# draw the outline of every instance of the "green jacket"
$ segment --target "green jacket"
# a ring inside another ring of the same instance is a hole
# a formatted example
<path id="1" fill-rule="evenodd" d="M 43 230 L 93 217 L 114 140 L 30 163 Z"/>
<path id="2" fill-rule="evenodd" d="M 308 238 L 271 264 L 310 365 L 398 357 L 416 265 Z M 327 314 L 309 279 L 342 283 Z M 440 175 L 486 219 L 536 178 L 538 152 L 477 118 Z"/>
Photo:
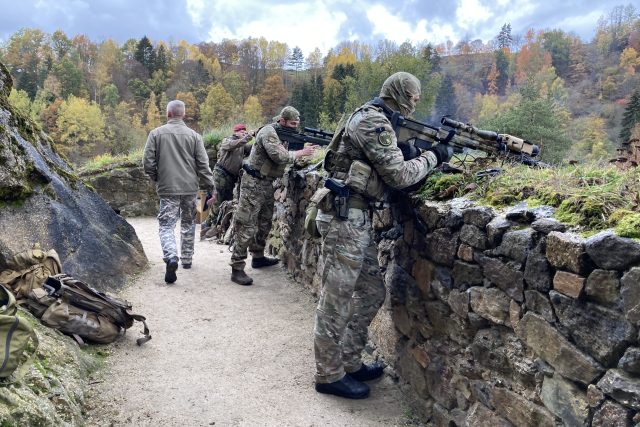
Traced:
<path id="1" fill-rule="evenodd" d="M 144 171 L 157 186 L 158 196 L 195 195 L 199 189 L 209 191 L 213 189 L 213 177 L 202 138 L 198 133 L 187 127 L 181 119 L 170 119 L 166 124 L 154 129 L 150 132 L 144 149 L 143 160 Z"/>

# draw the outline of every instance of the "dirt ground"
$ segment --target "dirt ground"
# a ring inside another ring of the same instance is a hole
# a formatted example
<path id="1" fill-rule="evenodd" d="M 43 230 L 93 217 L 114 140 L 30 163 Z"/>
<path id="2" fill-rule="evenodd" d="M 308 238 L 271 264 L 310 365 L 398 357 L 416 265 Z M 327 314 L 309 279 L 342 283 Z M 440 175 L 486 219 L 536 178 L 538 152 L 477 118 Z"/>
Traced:
<path id="1" fill-rule="evenodd" d="M 88 426 L 386 426 L 414 424 L 398 387 L 389 375 L 370 383 L 372 395 L 367 399 L 354 401 L 316 393 L 313 386 L 314 362 L 312 340 L 315 304 L 312 296 L 290 280 L 279 265 L 259 270 L 246 269 L 254 279 L 254 286 L 244 287 L 231 283 L 228 248 L 210 241 L 197 241 L 192 270 L 179 269 L 177 283 L 170 285 L 164 284 L 164 270 L 155 217 L 129 220 L 135 228 L 150 261 L 150 267 L 121 294 L 133 304 L 134 311 L 146 315 L 153 339 L 139 348 L 135 343 L 140 327 L 135 324 L 121 340 L 109 347 L 110 354 L 105 367 L 92 382 L 89 401 Z"/>

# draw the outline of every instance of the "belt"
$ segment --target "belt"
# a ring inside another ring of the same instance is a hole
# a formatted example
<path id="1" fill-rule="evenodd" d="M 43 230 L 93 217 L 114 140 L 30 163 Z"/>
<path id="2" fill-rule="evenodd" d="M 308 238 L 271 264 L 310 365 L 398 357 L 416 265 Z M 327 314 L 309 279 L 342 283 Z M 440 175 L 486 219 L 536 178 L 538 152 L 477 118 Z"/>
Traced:
<path id="1" fill-rule="evenodd" d="M 225 175 L 231 178 L 237 178 L 237 176 L 233 174 L 228 171 L 223 167 L 216 163 L 215 168 L 221 172 Z"/>
<path id="2" fill-rule="evenodd" d="M 242 168 L 243 170 L 251 176 L 257 179 L 265 179 L 268 177 L 263 176 L 260 172 L 252 168 L 252 167 L 245 163 L 243 163 Z"/>

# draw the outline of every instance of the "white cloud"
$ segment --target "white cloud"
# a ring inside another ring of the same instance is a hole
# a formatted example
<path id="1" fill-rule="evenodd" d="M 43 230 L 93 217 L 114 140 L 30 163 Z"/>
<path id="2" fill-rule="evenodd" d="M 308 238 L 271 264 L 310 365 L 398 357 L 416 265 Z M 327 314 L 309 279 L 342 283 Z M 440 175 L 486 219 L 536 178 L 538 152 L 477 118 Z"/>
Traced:
<path id="1" fill-rule="evenodd" d="M 486 21 L 492 17 L 492 12 L 486 7 L 481 4 L 479 0 L 461 0 L 456 11 L 456 21 L 463 29 L 469 29 L 474 27 L 481 23 Z"/>
<path id="2" fill-rule="evenodd" d="M 373 27 L 373 35 L 399 43 L 409 41 L 416 44 L 426 40 L 432 43 L 441 43 L 449 39 L 456 37 L 455 30 L 451 24 L 443 23 L 436 19 L 431 21 L 425 19 L 421 19 L 413 26 L 399 17 L 393 14 L 382 5 L 375 5 L 367 10 L 366 14 L 368 19 Z"/>
<path id="3" fill-rule="evenodd" d="M 332 8 L 330 2 L 318 0 L 311 2 L 293 2 L 278 5 L 253 0 L 233 3 L 217 1 L 195 0 L 187 0 L 187 10 L 195 25 L 200 26 L 208 36 L 210 41 L 218 42 L 223 39 L 240 39 L 265 37 L 267 40 L 284 42 L 291 48 L 299 46 L 306 55 L 317 47 L 325 53 L 341 41 L 337 39 L 338 30 L 348 17 L 338 8 Z"/>

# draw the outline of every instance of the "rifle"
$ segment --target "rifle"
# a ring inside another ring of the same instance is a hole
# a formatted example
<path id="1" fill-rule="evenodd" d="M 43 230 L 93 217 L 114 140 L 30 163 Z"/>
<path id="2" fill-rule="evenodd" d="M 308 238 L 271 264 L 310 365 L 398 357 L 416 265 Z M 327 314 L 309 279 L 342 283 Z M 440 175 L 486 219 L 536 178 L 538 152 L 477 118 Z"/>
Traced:
<path id="1" fill-rule="evenodd" d="M 300 132 L 295 129 L 277 126 L 276 131 L 280 140 L 287 143 L 287 149 L 289 150 L 296 151 L 302 149 L 305 143 L 311 143 L 317 145 L 324 146 L 328 145 L 331 141 L 333 134 L 317 129 L 306 127 Z"/>
<path id="2" fill-rule="evenodd" d="M 398 145 L 407 159 L 417 157 L 420 153 L 416 148 L 426 150 L 436 144 L 448 144 L 452 146 L 454 153 L 461 153 L 470 154 L 469 150 L 478 150 L 496 157 L 500 157 L 527 165 L 545 167 L 549 165 L 534 159 L 540 151 L 538 146 L 524 139 L 508 134 L 498 134 L 497 132 L 479 129 L 469 124 L 462 123 L 447 116 L 441 117 L 441 124 L 445 127 L 435 127 L 417 120 L 404 117 L 399 112 L 390 110 L 380 98 L 375 98 L 370 104 L 382 108 L 384 113 L 390 121 L 397 135 Z"/>

